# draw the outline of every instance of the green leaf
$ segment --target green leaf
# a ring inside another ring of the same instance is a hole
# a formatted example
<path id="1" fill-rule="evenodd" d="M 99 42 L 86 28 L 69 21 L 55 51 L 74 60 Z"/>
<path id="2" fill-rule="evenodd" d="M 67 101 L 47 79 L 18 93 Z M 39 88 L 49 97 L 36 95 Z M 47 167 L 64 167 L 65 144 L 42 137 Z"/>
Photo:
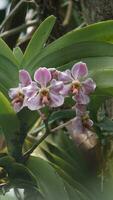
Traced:
<path id="1" fill-rule="evenodd" d="M 102 22 L 88 26 L 84 28 L 77 30 L 76 29 L 66 34 L 49 45 L 48 46 L 47 48 L 49 53 L 50 54 L 57 51 L 58 50 L 63 49 L 67 47 L 67 48 L 74 43 L 77 43 L 89 41 L 113 41 L 113 31 L 112 29 L 113 21 L 109 21 L 105 22 Z M 30 60 L 29 65 L 26 63 L 25 62 L 25 58 L 23 62 L 23 63 L 25 67 L 29 66 L 33 64 L 31 63 L 34 62 L 34 55 L 32 56 L 31 57 L 31 62 Z M 40 50 L 36 53 L 35 51 L 35 60 L 36 59 L 41 49 L 38 49 Z M 27 58 L 29 59 L 30 53 Z M 40 53 L 43 54 L 43 51 Z M 48 19 L 47 17 L 46 21 Z M 43 24 L 45 22 L 44 20 Z M 34 49 L 33 49 L 34 51 L 36 50 Z M 36 46 L 35 47 L 36 49 Z"/>
<path id="2" fill-rule="evenodd" d="M 35 194 L 39 194 L 38 185 L 38 183 L 36 179 L 30 170 L 25 166 L 22 164 L 14 162 L 16 161 L 11 157 L 7 156 L 3 156 L 5 157 L 0 158 L 0 166 L 4 168 L 8 175 L 7 178 L 7 182 L 10 190 L 10 188 L 17 188 L 26 189 L 26 190 L 30 188 L 31 189 L 35 192 L 37 193 Z"/>
<path id="3" fill-rule="evenodd" d="M 95 197 L 94 199 L 93 195 L 90 190 L 88 190 L 82 185 L 78 182 L 70 177 L 64 170 L 61 170 L 63 169 L 55 165 L 52 165 L 56 170 L 59 175 L 76 191 L 76 196 L 78 195 L 79 198 L 80 196 L 80 200 L 88 200 L 92 199 L 90 200 L 95 200 Z M 69 192 L 68 189 L 67 192 Z"/>
<path id="4" fill-rule="evenodd" d="M 57 67 L 59 67 L 67 64 L 73 61 L 77 60 L 81 60 L 86 58 L 103 57 L 112 57 L 113 55 L 113 45 L 105 42 L 87 42 L 77 43 L 73 42 L 73 44 L 66 47 L 61 46 L 59 49 L 55 49 L 55 50 L 48 47 L 46 47 L 40 55 L 35 57 L 29 67 L 29 69 L 32 73 L 36 70 L 38 66 Z"/>
<path id="5" fill-rule="evenodd" d="M 18 47 L 16 47 L 13 49 L 13 53 L 17 60 L 20 65 L 21 63 L 23 58 L 23 54 L 22 50 Z"/>
<path id="6" fill-rule="evenodd" d="M 95 199 L 94 196 L 94 191 L 93 186 L 95 182 L 96 177 L 92 177 L 92 176 L 90 173 L 89 168 L 85 159 L 81 153 L 80 154 L 80 149 L 75 146 L 73 141 L 69 138 L 69 136 L 64 133 L 63 131 L 58 133 L 60 134 L 56 136 L 57 138 L 57 140 L 52 140 L 50 144 L 50 142 L 46 142 L 46 146 L 42 145 L 41 148 L 45 154 L 46 155 L 46 159 L 48 159 L 53 167 L 55 168 L 61 177 L 80 193 L 80 195 L 82 195 L 81 199 Z M 97 186 L 95 186 L 95 190 L 97 190 Z M 56 142 L 55 143 L 53 146 L 52 142 Z"/>
<path id="7" fill-rule="evenodd" d="M 20 126 L 19 121 L 16 115 L 16 114 L 10 104 L 6 97 L 0 92 L 0 125 L 3 130 L 4 135 L 6 140 L 7 145 L 9 154 L 10 154 L 15 157 L 17 158 L 18 156 L 18 159 L 21 154 L 22 148 L 22 144 L 20 142 Z"/>
<path id="8" fill-rule="evenodd" d="M 4 195 L 0 195 L 0 200 L 17 200 L 16 196 L 15 198 L 14 195 L 10 194 L 10 191 L 9 193 Z"/>
<path id="9" fill-rule="evenodd" d="M 103 102 L 104 104 L 104 102 L 107 98 L 107 96 L 103 94 L 104 95 L 93 95 L 91 96 L 91 100 L 88 106 L 88 110 L 90 110 L 90 115 L 91 119 L 95 122 L 97 121 L 97 113 L 99 109 L 102 104 Z"/>
<path id="10" fill-rule="evenodd" d="M 67 120 L 74 118 L 76 115 L 75 111 L 70 109 L 65 109 L 67 110 L 60 110 L 52 113 L 49 119 L 49 121 L 55 122 L 53 121 L 64 119 L 69 119 Z"/>
<path id="11" fill-rule="evenodd" d="M 105 100 L 111 97 L 113 97 L 113 68 L 111 69 L 103 69 L 99 68 L 101 69 L 97 71 L 96 70 L 91 73 L 90 75 L 96 83 L 96 89 L 95 93 L 91 96 L 91 101 L 88 107 L 89 107 L 89 108 L 91 115 L 92 119 L 95 121 L 97 121 L 97 112 L 100 107 Z"/>
<path id="12" fill-rule="evenodd" d="M 42 49 L 43 49 L 46 42 L 49 36 L 55 22 L 55 17 L 53 16 L 49 16 L 38 28 L 32 38 L 25 52 L 22 64 L 22 68 L 23 67 L 25 68 L 30 66 L 30 64 L 31 60 L 35 58 L 36 55 L 36 58 Z"/>
<path id="13" fill-rule="evenodd" d="M 60 199 L 65 200 L 69 200 L 67 193 L 65 189 L 64 184 L 62 180 L 55 171 L 48 163 L 49 162 L 42 160 L 44 159 L 33 157 L 31 157 L 27 164 L 27 167 L 30 169 L 37 179 L 38 182 L 39 180 L 39 185 L 44 196 L 44 200 L 56 200 Z"/>
<path id="14" fill-rule="evenodd" d="M 106 94 L 106 96 L 108 95 L 112 97 L 113 95 L 113 69 L 105 69 L 107 70 L 103 69 L 105 70 L 100 70 L 96 72 L 94 72 L 91 76 L 96 83 L 97 87 L 97 91 L 96 94 L 99 95 L 97 94 L 101 95 L 100 91 L 102 91 L 103 96 L 104 95 Z"/>
<path id="15" fill-rule="evenodd" d="M 113 55 L 112 57 L 108 56 L 100 56 L 102 57 L 98 56 L 100 57 L 94 57 L 82 58 L 83 63 L 84 62 L 87 64 L 89 72 L 89 77 L 90 75 L 90 74 L 93 70 L 97 71 L 98 70 L 105 69 L 109 68 L 108 69 L 112 68 L 111 69 L 113 68 Z M 60 67 L 57 67 L 59 68 L 57 69 L 62 71 L 67 69 L 71 69 L 74 64 L 80 61 L 81 61 L 81 59 L 76 59 L 78 60 L 74 60 L 66 64 L 65 64 Z"/>
<path id="16" fill-rule="evenodd" d="M 83 199 L 72 186 L 71 188 L 71 185 L 70 185 L 65 181 L 64 183 L 67 191 L 68 193 L 69 199 L 72 200 L 76 200 L 74 199 L 78 200 L 83 200 Z M 82 198 L 82 199 L 81 199 L 81 198 Z"/>
<path id="17" fill-rule="evenodd" d="M 7 97 L 8 95 L 8 90 L 13 87 L 16 87 L 17 86 L 18 78 L 18 70 L 14 64 L 9 60 L 6 57 L 0 56 L 0 89 Z"/>
<path id="18" fill-rule="evenodd" d="M 66 162 L 72 164 L 70 165 L 77 167 L 75 168 L 79 168 L 81 167 L 77 164 L 79 163 L 74 160 L 76 159 L 73 159 L 73 157 L 66 153 L 66 151 L 62 149 L 62 148 L 57 146 L 56 144 L 52 144 L 52 143 L 47 141 L 46 144 L 50 152 L 53 153 L 53 154 L 58 156 L 66 161 Z"/>
<path id="19" fill-rule="evenodd" d="M 31 111 L 26 108 L 22 109 L 17 115 L 18 115 L 18 118 L 20 122 L 21 136 L 22 137 L 23 135 L 23 140 L 24 140 L 28 132 L 39 118 L 39 115 L 37 111 Z"/>
<path id="20" fill-rule="evenodd" d="M 102 122 L 97 123 L 97 125 L 100 129 L 102 132 L 107 132 L 109 135 L 109 131 L 112 135 L 113 131 L 113 121 L 110 119 L 106 117 L 101 121 Z"/>
<path id="21" fill-rule="evenodd" d="M 103 69 L 102 71 L 102 69 L 95 72 L 95 70 L 91 75 L 91 76 L 96 83 L 96 89 L 95 93 L 91 96 L 91 101 L 88 107 L 89 107 L 90 112 L 91 116 L 91 118 L 95 121 L 97 121 L 97 112 L 100 107 L 105 100 L 111 97 L 113 97 L 113 69 Z"/>
<path id="22" fill-rule="evenodd" d="M 8 89 L 12 87 L 16 86 L 18 79 L 18 62 L 12 52 L 6 44 L 1 38 L 0 41 L 0 90 L 6 94 L 4 95 L 8 95 Z"/>
<path id="23" fill-rule="evenodd" d="M 96 23 L 92 25 L 86 26 L 88 27 L 82 28 L 77 30 L 75 29 L 68 33 L 56 40 L 52 43 L 49 46 L 48 44 L 49 49 L 53 50 L 55 51 L 57 49 L 71 45 L 74 42 L 79 43 L 77 42 L 92 41 L 100 41 L 113 42 L 113 30 L 112 28 L 113 24 L 113 20 L 110 20 L 108 21 Z"/>
<path id="24" fill-rule="evenodd" d="M 84 175 L 82 170 L 81 173 L 78 173 L 78 168 L 79 170 L 79 171 L 81 170 L 77 167 L 79 166 L 74 165 L 71 165 L 71 163 L 66 161 L 66 159 L 62 159 L 61 156 L 54 155 L 56 154 L 54 152 L 54 154 L 49 152 L 49 151 L 46 150 L 42 148 L 43 152 L 46 156 L 49 161 L 53 164 L 54 164 L 59 167 L 64 171 L 70 176 L 72 177 L 70 178 L 77 180 L 75 181 L 79 181 L 83 182 L 84 178 Z"/>
<path id="25" fill-rule="evenodd" d="M 0 56 L 1 56 L 5 57 L 11 61 L 13 61 L 11 62 L 15 64 L 16 67 L 18 64 L 18 63 L 16 59 L 11 50 L 7 45 L 1 38 L 0 40 Z"/>

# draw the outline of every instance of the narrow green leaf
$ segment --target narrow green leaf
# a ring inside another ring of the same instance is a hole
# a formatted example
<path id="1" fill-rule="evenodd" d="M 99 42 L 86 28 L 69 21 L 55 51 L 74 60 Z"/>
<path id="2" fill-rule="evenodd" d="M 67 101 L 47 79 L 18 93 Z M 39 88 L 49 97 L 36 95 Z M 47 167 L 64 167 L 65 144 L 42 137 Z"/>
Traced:
<path id="1" fill-rule="evenodd" d="M 27 164 L 27 166 L 32 172 L 35 176 L 36 177 L 42 192 L 43 192 L 44 198 L 44 200 L 56 200 L 60 199 L 65 200 L 69 200 L 67 193 L 65 189 L 64 184 L 62 180 L 55 171 L 48 163 L 49 162 L 42 160 L 44 159 L 33 157 L 31 157 Z"/>
<path id="2" fill-rule="evenodd" d="M 113 121 L 110 119 L 106 117 L 101 121 L 102 122 L 97 123 L 97 125 L 100 129 L 102 132 L 107 132 L 108 135 L 113 134 Z"/>
<path id="3" fill-rule="evenodd" d="M 9 153 L 10 154 L 15 157 L 19 157 L 21 154 L 22 146 L 21 148 L 21 143 L 19 142 L 20 138 L 20 126 L 19 121 L 16 115 L 16 114 L 10 104 L 6 97 L 0 92 L 0 125 L 3 130 L 3 132 L 5 136 L 6 141 Z"/>
<path id="4" fill-rule="evenodd" d="M 6 171 L 8 175 L 8 179 L 10 187 L 11 188 L 20 188 L 24 189 L 25 188 L 29 188 L 29 187 L 36 190 L 37 192 L 38 190 L 38 184 L 36 179 L 30 170 L 25 166 L 23 164 L 17 163 L 15 161 L 12 157 L 8 156 L 3 156 L 5 157 L 0 158 L 0 166 L 4 168 Z"/>
<path id="5" fill-rule="evenodd" d="M 92 95 L 90 99 L 91 99 L 91 100 L 88 106 L 89 109 L 87 110 L 90 110 L 90 115 L 91 119 L 95 122 L 97 121 L 97 113 L 99 109 L 102 104 L 102 102 L 103 104 L 106 99 L 107 99 L 107 95 L 101 94 L 103 95 Z"/>
<path id="6" fill-rule="evenodd" d="M 19 47 L 15 47 L 13 50 L 13 53 L 17 60 L 19 64 L 20 65 L 22 61 L 23 57 L 23 53 L 21 49 Z"/>
<path id="7" fill-rule="evenodd" d="M 64 183 L 67 191 L 68 193 L 69 199 L 72 200 L 76 200 L 74 199 L 79 200 L 83 200 L 82 195 L 81 197 L 78 193 L 70 184 L 65 181 Z"/>
<path id="8" fill-rule="evenodd" d="M 113 41 L 113 31 L 112 29 L 113 21 L 111 20 L 112 21 L 102 22 L 88 26 L 84 28 L 77 30 L 76 29 L 68 33 L 55 41 L 49 45 L 48 45 L 46 53 L 49 52 L 47 53 L 51 54 L 62 49 L 64 52 L 64 48 L 67 48 L 74 43 L 79 43 L 89 41 Z M 31 56 L 31 58 L 32 62 L 30 60 L 29 65 L 31 65 L 33 64 L 31 63 L 34 62 L 34 57 Z M 38 52 L 35 57 L 36 58 L 39 53 L 40 52 Z M 43 52 L 43 50 L 41 54 L 45 53 Z M 27 67 L 28 65 L 24 65 Z M 71 55 L 71 54 L 72 53 L 68 54 Z M 55 59 L 54 61 L 56 61 Z M 23 63 L 25 64 L 25 62 Z M 44 56 L 45 58 L 45 55 Z M 38 65 L 38 62 L 37 63 Z"/>
<path id="9" fill-rule="evenodd" d="M 49 16 L 38 28 L 32 38 L 25 52 L 22 64 L 22 67 L 28 67 L 32 59 L 34 59 L 35 55 L 37 57 L 41 50 L 43 49 L 46 42 L 49 36 L 55 22 L 55 17 L 53 16 Z"/>
<path id="10" fill-rule="evenodd" d="M 26 108 L 23 109 L 17 114 L 20 122 L 21 133 L 23 136 L 23 138 L 25 138 L 28 132 L 39 118 L 39 115 L 37 111 L 31 111 Z"/>
<path id="11" fill-rule="evenodd" d="M 94 56 L 96 57 L 92 57 L 82 58 L 82 63 L 83 62 L 85 62 L 87 64 L 89 72 L 89 77 L 91 72 L 92 74 L 92 71 L 96 71 L 98 70 L 105 69 L 109 68 L 107 69 L 112 69 L 113 67 L 113 56 L 109 57 L 111 56 L 100 56 L 102 57 L 98 56 L 99 57 Z M 76 59 L 78 60 L 74 60 L 68 63 L 63 65 L 60 67 L 58 67 L 58 71 L 59 70 L 63 71 L 67 69 L 71 69 L 74 64 L 80 61 L 81 61 L 81 59 Z"/>
<path id="12" fill-rule="evenodd" d="M 91 74 L 91 76 L 96 83 L 97 87 L 97 89 L 101 89 L 103 92 L 104 95 L 105 93 L 110 95 L 111 97 L 113 94 L 113 69 L 103 69 L 105 70 L 100 70 Z M 99 93 L 100 95 L 100 90 Z"/>
<path id="13" fill-rule="evenodd" d="M 62 148 L 54 144 L 52 144 L 52 143 L 47 141 L 46 144 L 49 149 L 50 152 L 57 156 L 58 156 L 66 161 L 72 165 L 77 168 L 80 168 L 78 164 L 78 160 L 76 163 L 76 161 L 73 157 L 66 153 L 67 152 L 62 149 L 60 149 Z"/>
<path id="14" fill-rule="evenodd" d="M 14 64 L 15 63 L 13 63 L 5 57 L 1 56 L 0 57 L 0 90 L 8 96 L 8 92 L 9 88 L 14 87 L 18 86 L 17 85 L 18 79 L 18 70 Z"/>
<path id="15" fill-rule="evenodd" d="M 70 164 L 70 162 L 68 162 L 60 157 L 56 155 L 54 154 L 56 153 L 51 153 L 43 148 L 40 148 L 44 151 L 43 152 L 46 156 L 49 161 L 53 164 L 54 164 L 62 169 L 68 174 L 70 174 L 68 175 L 72 177 L 71 178 L 77 181 L 78 181 L 82 180 L 83 182 L 83 173 L 78 173 L 78 171 L 77 167 Z"/>
<path id="16" fill-rule="evenodd" d="M 50 48 L 48 47 L 43 50 L 43 53 L 33 59 L 32 63 L 30 63 L 28 70 L 33 73 L 37 68 L 37 67 L 41 66 L 54 67 L 59 67 L 63 65 L 65 65 L 73 61 L 77 60 L 81 60 L 86 58 L 105 57 L 113 57 L 113 45 L 105 42 L 90 42 L 74 43 L 73 41 L 73 44 L 66 47 L 61 46 L 60 49 L 56 49 L 55 52 L 53 48 L 52 52 Z"/>
<path id="17" fill-rule="evenodd" d="M 113 24 L 113 20 L 108 20 L 110 21 L 101 22 L 90 25 L 84 28 L 79 29 L 77 30 L 75 29 L 61 37 L 49 45 L 48 46 L 51 51 L 51 53 L 53 49 L 54 51 L 62 47 L 65 47 L 70 45 L 74 42 L 79 43 L 77 42 L 92 41 L 100 41 L 113 42 L 113 30 L 112 28 Z"/>
<path id="18" fill-rule="evenodd" d="M 11 50 L 7 45 L 1 38 L 0 40 L 0 56 L 3 56 L 7 58 L 11 61 L 13 61 L 11 62 L 15 64 L 16 67 L 18 64 L 18 63 L 16 59 Z"/>
<path id="19" fill-rule="evenodd" d="M 0 195 L 0 200 L 17 200 L 17 199 L 14 195 L 10 194 L 10 191 L 9 193 L 4 195 Z"/>
<path id="20" fill-rule="evenodd" d="M 70 177 L 64 170 L 56 165 L 53 165 L 52 163 L 52 165 L 56 170 L 59 175 L 73 188 L 75 189 L 76 193 L 76 195 L 80 197 L 81 200 L 95 200 L 95 197 L 94 199 L 93 195 L 90 190 L 88 190 L 82 185 L 78 182 Z"/>
<path id="21" fill-rule="evenodd" d="M 49 119 L 49 121 L 53 122 L 57 120 L 65 119 L 69 119 L 67 120 L 74 118 L 76 114 L 74 110 L 70 109 L 65 109 L 67 110 L 59 110 L 55 112 L 52 113 Z"/>
<path id="22" fill-rule="evenodd" d="M 14 85 L 16 86 L 18 79 L 18 62 L 10 49 L 2 39 L 0 39 L 0 90 L 5 93 L 6 96 L 9 88 L 14 86 Z"/>

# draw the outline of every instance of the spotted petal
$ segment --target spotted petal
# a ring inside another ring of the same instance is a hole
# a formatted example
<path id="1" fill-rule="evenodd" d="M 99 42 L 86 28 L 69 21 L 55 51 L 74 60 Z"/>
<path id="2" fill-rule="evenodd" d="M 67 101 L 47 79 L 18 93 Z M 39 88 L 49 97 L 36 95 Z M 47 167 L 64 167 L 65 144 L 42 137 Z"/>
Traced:
<path id="1" fill-rule="evenodd" d="M 71 73 L 71 71 L 69 70 L 64 71 L 66 72 L 59 72 L 58 75 L 58 79 L 59 81 L 63 81 L 64 83 L 68 83 L 72 82 L 73 78 L 72 80 Z"/>
<path id="2" fill-rule="evenodd" d="M 71 84 L 66 84 L 68 85 L 64 85 L 63 89 L 61 90 L 60 94 L 64 96 L 68 96 L 70 94 Z"/>
<path id="3" fill-rule="evenodd" d="M 58 93 L 62 90 L 64 85 L 62 81 L 56 81 L 54 78 L 51 82 L 51 87 L 50 85 L 51 92 Z"/>
<path id="4" fill-rule="evenodd" d="M 88 104 L 90 100 L 88 96 L 89 95 L 87 95 L 81 90 L 79 90 L 78 94 L 75 94 L 77 95 L 72 98 L 77 101 L 76 102 L 76 103 L 81 104 Z"/>
<path id="5" fill-rule="evenodd" d="M 41 108 L 42 106 L 41 102 L 41 98 L 39 94 L 37 95 L 36 95 L 32 97 L 29 99 L 28 100 L 26 103 L 29 109 L 32 110 L 37 110 Z"/>
<path id="6" fill-rule="evenodd" d="M 96 87 L 96 83 L 90 78 L 89 78 L 83 82 L 82 85 L 84 89 L 85 93 L 85 94 L 89 94 L 94 91 Z"/>
<path id="7" fill-rule="evenodd" d="M 14 102 L 13 107 L 16 113 L 17 112 L 18 112 L 23 109 L 24 105 L 20 102 L 16 103 L 15 104 Z"/>
<path id="8" fill-rule="evenodd" d="M 32 80 L 30 74 L 25 70 L 20 70 L 19 73 L 19 78 L 20 82 L 22 85 L 22 87 L 29 86 L 27 85 L 31 84 Z"/>
<path id="9" fill-rule="evenodd" d="M 51 101 L 50 106 L 53 107 L 58 107 L 62 105 L 63 105 L 64 101 L 64 97 L 61 95 L 57 95 L 51 92 L 50 95 L 50 99 Z"/>
<path id="10" fill-rule="evenodd" d="M 82 116 L 83 115 L 86 113 L 87 108 L 85 104 L 80 104 L 76 103 L 75 107 L 74 107 L 76 111 L 76 115 Z"/>
<path id="11" fill-rule="evenodd" d="M 78 79 L 83 78 L 81 77 L 86 77 L 88 75 L 88 71 L 87 66 L 85 63 L 81 62 L 80 62 L 78 63 L 77 63 L 73 66 L 71 71 L 72 75 L 75 80 Z"/>
<path id="12" fill-rule="evenodd" d="M 72 133 L 73 135 L 83 133 L 84 132 L 84 128 L 82 122 L 81 117 L 77 117 L 79 116 L 75 117 L 70 123 L 70 124 L 67 125 L 67 127 L 71 134 Z"/>
<path id="13" fill-rule="evenodd" d="M 49 82 L 50 82 L 51 78 L 51 74 L 49 70 L 47 68 L 43 67 L 44 68 L 40 68 L 37 70 L 36 71 L 34 75 L 34 80 L 39 83 L 42 87 L 46 87 Z"/>
<path id="14" fill-rule="evenodd" d="M 26 87 L 23 88 L 23 92 L 25 96 L 29 98 L 33 96 L 38 93 L 39 89 L 36 82 L 32 82 L 31 84 Z"/>
<path id="15" fill-rule="evenodd" d="M 19 87 L 15 88 L 10 88 L 8 94 L 11 99 L 15 98 L 16 96 L 16 94 L 17 96 L 20 91 L 21 93 L 21 88 Z"/>

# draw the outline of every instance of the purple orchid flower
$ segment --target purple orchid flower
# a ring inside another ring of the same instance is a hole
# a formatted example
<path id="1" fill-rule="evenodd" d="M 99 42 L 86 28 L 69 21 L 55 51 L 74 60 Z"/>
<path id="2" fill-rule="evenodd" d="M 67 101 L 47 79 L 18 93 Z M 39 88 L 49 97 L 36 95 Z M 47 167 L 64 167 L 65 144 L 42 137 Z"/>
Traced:
<path id="1" fill-rule="evenodd" d="M 96 87 L 96 85 L 94 81 L 90 78 L 88 78 L 85 80 L 83 80 L 87 77 L 88 73 L 88 70 L 86 64 L 82 62 L 79 62 L 74 65 L 71 70 L 67 70 L 64 72 L 60 72 L 58 76 L 58 78 L 59 80 L 64 82 L 64 84 L 65 84 L 63 89 L 62 92 L 63 95 L 66 96 L 70 94 L 74 95 L 73 96 L 73 99 L 76 100 L 77 103 L 82 104 L 88 104 L 89 102 L 89 97 L 88 95 L 94 91 Z"/>
<path id="2" fill-rule="evenodd" d="M 71 120 L 71 121 L 66 127 L 71 135 L 74 139 L 77 144 L 80 144 L 82 139 L 83 142 L 86 138 L 87 139 L 89 133 L 92 126 L 93 126 L 93 122 L 90 118 L 89 115 L 89 111 L 86 111 L 86 106 L 84 105 L 76 104 L 76 117 Z"/>
<path id="3" fill-rule="evenodd" d="M 55 68 L 49 68 L 48 70 L 50 71 L 52 79 L 54 79 L 58 80 L 58 78 L 60 71 L 59 71 Z"/>
<path id="4" fill-rule="evenodd" d="M 78 133 L 85 133 L 93 126 L 93 122 L 90 118 L 89 115 L 89 111 L 86 110 L 86 106 L 85 105 L 77 104 L 76 105 L 76 116 L 73 120 L 72 125 L 73 123 L 73 128 L 75 128 Z"/>
<path id="5" fill-rule="evenodd" d="M 24 93 L 28 98 L 27 105 L 30 110 L 37 110 L 47 105 L 48 106 L 52 107 L 56 107 L 61 106 L 64 102 L 64 98 L 60 93 L 63 87 L 63 82 L 61 81 L 57 81 L 54 79 L 52 79 L 52 76 L 48 68 L 42 67 L 44 68 L 40 68 L 37 70 L 36 71 L 34 75 L 34 79 L 37 83 L 37 87 L 31 88 L 31 85 L 27 87 L 24 89 Z M 32 91 L 32 95 L 33 96 L 29 97 L 29 93 L 31 93 Z"/>
<path id="6" fill-rule="evenodd" d="M 12 100 L 12 105 L 15 111 L 18 112 L 24 107 L 26 106 L 26 103 L 27 99 L 24 94 L 23 89 L 28 86 L 31 85 L 31 87 L 34 87 L 35 83 L 34 82 L 33 83 L 29 74 L 26 70 L 20 70 L 19 73 L 19 80 L 20 82 L 17 88 L 12 88 L 10 89 L 8 95 L 9 93 L 9 96 Z"/>

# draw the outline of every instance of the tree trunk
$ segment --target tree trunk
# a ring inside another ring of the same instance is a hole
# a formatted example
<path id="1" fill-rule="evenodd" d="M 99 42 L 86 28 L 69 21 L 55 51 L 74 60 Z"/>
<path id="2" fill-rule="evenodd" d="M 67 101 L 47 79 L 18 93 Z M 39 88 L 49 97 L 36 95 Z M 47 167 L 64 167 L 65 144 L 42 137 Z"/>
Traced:
<path id="1" fill-rule="evenodd" d="M 83 17 L 86 24 L 92 24 L 97 22 L 104 21 L 108 20 L 113 19 L 113 0 L 80 0 L 81 8 Z M 102 156 L 103 158 L 102 154 L 103 154 L 100 149 L 100 143 L 97 143 L 97 144 L 93 150 L 92 151 L 92 155 L 94 162 L 92 161 L 93 165 L 95 161 L 96 159 L 96 167 L 98 162 L 99 161 L 101 169 L 102 167 L 103 169 L 103 161 L 104 163 Z M 113 118 L 113 97 L 112 99 L 106 100 L 106 101 L 102 107 L 101 106 L 101 111 L 107 116 L 110 118 Z M 107 147 L 108 147 L 107 149 L 112 156 L 113 152 L 112 150 L 111 150 L 113 146 L 113 142 L 112 140 L 110 146 L 108 143 Z M 90 162 L 90 151 L 87 151 L 88 159 Z M 95 156 L 96 152 L 98 156 L 95 159 Z M 99 148 L 99 152 L 98 150 Z M 105 158 L 105 155 L 104 156 Z"/>
<path id="2" fill-rule="evenodd" d="M 97 22 L 106 20 L 113 19 L 113 0 L 81 0 L 81 5 L 83 13 L 83 16 L 86 23 L 89 24 Z"/>
<path id="3" fill-rule="evenodd" d="M 84 20 L 86 24 L 89 24 L 102 21 L 113 19 L 113 0 L 81 0 L 81 6 Z M 106 101 L 104 107 L 102 107 L 102 111 L 104 111 L 106 115 L 107 116 L 111 118 L 113 118 L 113 99 L 111 99 Z"/>

